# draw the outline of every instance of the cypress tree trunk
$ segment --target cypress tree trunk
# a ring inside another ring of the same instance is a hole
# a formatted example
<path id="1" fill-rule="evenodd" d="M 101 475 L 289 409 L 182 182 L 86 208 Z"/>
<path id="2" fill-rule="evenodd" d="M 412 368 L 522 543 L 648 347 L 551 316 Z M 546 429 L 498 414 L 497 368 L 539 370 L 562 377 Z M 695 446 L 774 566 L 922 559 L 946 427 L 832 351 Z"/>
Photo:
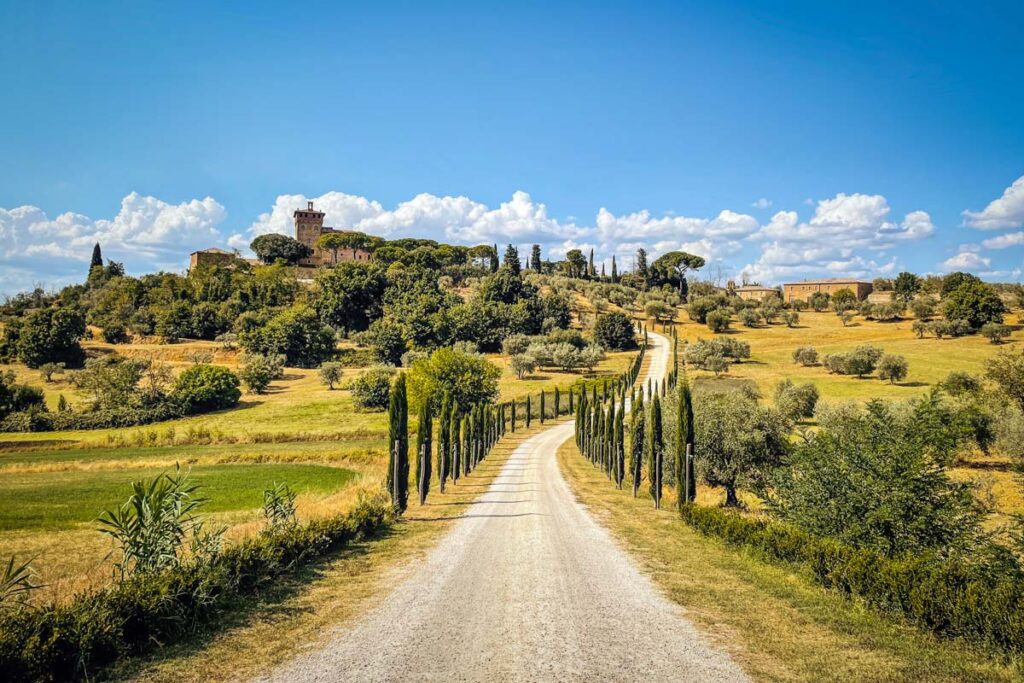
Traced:
<path id="1" fill-rule="evenodd" d="M 437 450 L 438 468 L 439 489 L 442 494 L 445 494 L 446 481 L 449 475 L 450 455 L 450 398 L 448 393 L 446 392 L 443 399 L 439 417 Z"/>
<path id="2" fill-rule="evenodd" d="M 462 420 L 459 416 L 459 409 L 457 403 L 451 407 L 450 416 L 451 461 L 451 466 L 453 484 L 457 482 L 461 475 L 461 438 Z"/>
<path id="3" fill-rule="evenodd" d="M 391 444 L 387 486 L 392 498 L 392 504 L 396 513 L 400 514 L 406 510 L 408 502 L 408 481 L 409 473 L 408 450 L 408 409 L 406 393 L 406 381 L 404 373 L 400 373 L 391 389 L 389 404 L 389 443 Z"/>
<path id="4" fill-rule="evenodd" d="M 630 467 L 633 489 L 633 497 L 637 496 L 642 477 L 642 466 L 645 443 L 645 409 L 643 401 L 643 392 L 641 391 L 636 402 L 632 407 L 630 461 Z"/>
<path id="5" fill-rule="evenodd" d="M 417 451 L 418 455 L 417 466 L 417 476 L 419 499 L 420 506 L 424 504 L 428 495 L 432 472 L 431 461 L 432 419 L 429 404 L 426 400 L 420 410 L 417 437 Z"/>
<path id="6" fill-rule="evenodd" d="M 660 400 L 656 393 L 652 400 L 647 429 L 647 451 L 650 474 L 650 491 L 656 508 L 660 508 L 662 489 L 662 466 L 663 450 Z"/>

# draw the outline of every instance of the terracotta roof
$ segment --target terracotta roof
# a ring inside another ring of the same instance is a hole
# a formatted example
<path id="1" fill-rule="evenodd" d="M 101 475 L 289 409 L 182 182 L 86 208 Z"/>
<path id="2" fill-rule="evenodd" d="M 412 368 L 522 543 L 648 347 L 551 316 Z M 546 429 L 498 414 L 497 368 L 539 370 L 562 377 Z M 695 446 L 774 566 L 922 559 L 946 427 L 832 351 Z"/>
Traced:
<path id="1" fill-rule="evenodd" d="M 778 291 L 774 288 L 770 287 L 755 285 L 744 285 L 739 287 L 736 287 L 734 291 Z"/>
<path id="2" fill-rule="evenodd" d="M 810 284 L 873 284 L 868 281 L 845 278 L 826 278 L 824 279 L 818 279 L 804 280 L 796 282 L 785 283 L 785 285 Z"/>
<path id="3" fill-rule="evenodd" d="M 198 253 L 207 253 L 227 255 L 234 255 L 235 252 L 228 251 L 214 247 L 204 249 L 193 252 L 193 254 Z"/>

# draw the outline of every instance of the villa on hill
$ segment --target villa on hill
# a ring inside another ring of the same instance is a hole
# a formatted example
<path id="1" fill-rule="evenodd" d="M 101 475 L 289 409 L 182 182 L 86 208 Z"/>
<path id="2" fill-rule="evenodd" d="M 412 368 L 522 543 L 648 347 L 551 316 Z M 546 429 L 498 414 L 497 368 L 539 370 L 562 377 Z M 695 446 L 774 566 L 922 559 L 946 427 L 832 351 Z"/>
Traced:
<path id="1" fill-rule="evenodd" d="M 793 283 L 787 283 L 783 284 L 784 299 L 787 303 L 796 300 L 807 300 L 814 292 L 820 292 L 831 295 L 842 289 L 849 289 L 855 294 L 858 300 L 864 300 L 873 290 L 872 282 L 845 278 L 832 278 L 830 279 L 806 280 Z"/>

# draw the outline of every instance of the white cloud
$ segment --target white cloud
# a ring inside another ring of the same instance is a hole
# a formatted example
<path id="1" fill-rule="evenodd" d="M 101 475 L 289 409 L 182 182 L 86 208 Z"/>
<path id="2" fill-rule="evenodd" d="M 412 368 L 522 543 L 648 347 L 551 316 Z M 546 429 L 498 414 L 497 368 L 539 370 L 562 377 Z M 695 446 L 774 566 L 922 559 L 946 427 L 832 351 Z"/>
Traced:
<path id="1" fill-rule="evenodd" d="M 71 278 L 68 262 L 88 262 L 94 242 L 101 243 L 105 257 L 125 262 L 128 268 L 137 272 L 159 268 L 179 270 L 187 265 L 187 254 L 193 250 L 221 243 L 223 238 L 217 229 L 227 216 L 226 209 L 213 198 L 195 199 L 178 204 L 172 204 L 133 192 L 122 199 L 119 212 L 112 219 L 95 219 L 69 211 L 51 218 L 39 207 L 22 206 L 11 209 L 0 208 L 0 263 L 7 273 L 22 272 L 49 284 L 81 279 L 85 274 L 77 273 Z M 0 287 L 10 291 L 5 278 Z M 18 278 L 18 282 L 25 282 L 26 275 Z"/>
<path id="2" fill-rule="evenodd" d="M 991 259 L 982 256 L 974 251 L 963 251 L 943 261 L 940 265 L 943 272 L 984 270 L 989 268 L 991 264 Z"/>
<path id="3" fill-rule="evenodd" d="M 1013 246 L 1024 246 L 1024 231 L 1021 232 L 1009 233 L 992 238 L 986 239 L 981 242 L 982 246 L 988 249 L 1004 249 Z"/>
<path id="4" fill-rule="evenodd" d="M 772 200 L 765 198 L 760 198 L 751 204 L 752 208 L 762 209 L 770 208 L 773 204 Z"/>
<path id="5" fill-rule="evenodd" d="M 992 201 L 981 211 L 976 212 L 968 210 L 962 212 L 964 225 L 983 230 L 1014 228 L 1024 227 L 1024 175 L 1014 181 L 1012 185 L 1006 188 L 1000 197 Z"/>
<path id="6" fill-rule="evenodd" d="M 891 257 L 883 260 L 885 252 L 899 242 L 920 240 L 933 234 L 935 230 L 929 214 L 923 211 L 911 211 L 899 222 L 889 220 L 891 209 L 884 195 L 841 194 L 817 202 L 814 214 L 807 222 L 800 222 L 797 211 L 778 211 L 754 237 L 765 242 L 760 259 L 742 268 L 749 276 L 767 283 L 793 278 L 819 275 L 830 276 L 863 277 L 895 268 L 895 262 Z M 878 253 L 878 258 L 867 258 L 863 252 Z"/>

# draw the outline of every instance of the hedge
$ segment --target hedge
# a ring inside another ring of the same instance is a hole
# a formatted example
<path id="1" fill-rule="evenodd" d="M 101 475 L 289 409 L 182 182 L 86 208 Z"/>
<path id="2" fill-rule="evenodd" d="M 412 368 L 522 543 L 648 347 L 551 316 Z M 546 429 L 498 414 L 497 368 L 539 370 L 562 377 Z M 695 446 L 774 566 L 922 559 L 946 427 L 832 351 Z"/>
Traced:
<path id="1" fill-rule="evenodd" d="M 188 414 L 184 407 L 177 401 L 168 400 L 152 407 L 134 407 L 130 406 L 84 412 L 59 412 L 23 411 L 10 414 L 0 422 L 0 432 L 33 432 L 79 430 L 132 427 L 181 418 Z"/>
<path id="2" fill-rule="evenodd" d="M 684 521 L 699 531 L 732 544 L 753 548 L 772 558 L 806 565 L 822 585 L 862 598 L 873 606 L 899 615 L 942 636 L 965 638 L 993 646 L 1014 654 L 1024 652 L 1024 583 L 1018 573 L 983 572 L 979 567 L 933 556 L 911 556 L 894 559 L 869 550 L 858 549 L 835 540 L 816 536 L 782 523 L 745 517 L 719 509 L 688 504 L 682 507 L 681 515 Z"/>
<path id="3" fill-rule="evenodd" d="M 310 522 L 293 528 L 252 537 L 209 558 L 188 562 L 160 574 L 133 577 L 104 589 L 81 594 L 68 604 L 25 609 L 0 617 L 0 679 L 6 682 L 79 680 L 91 678 L 121 658 L 143 655 L 160 645 L 166 645 L 192 633 L 229 608 L 236 599 L 258 592 L 262 587 L 304 565 L 384 527 L 389 521 L 386 504 L 382 499 L 362 500 L 355 509 L 344 515 Z"/>

